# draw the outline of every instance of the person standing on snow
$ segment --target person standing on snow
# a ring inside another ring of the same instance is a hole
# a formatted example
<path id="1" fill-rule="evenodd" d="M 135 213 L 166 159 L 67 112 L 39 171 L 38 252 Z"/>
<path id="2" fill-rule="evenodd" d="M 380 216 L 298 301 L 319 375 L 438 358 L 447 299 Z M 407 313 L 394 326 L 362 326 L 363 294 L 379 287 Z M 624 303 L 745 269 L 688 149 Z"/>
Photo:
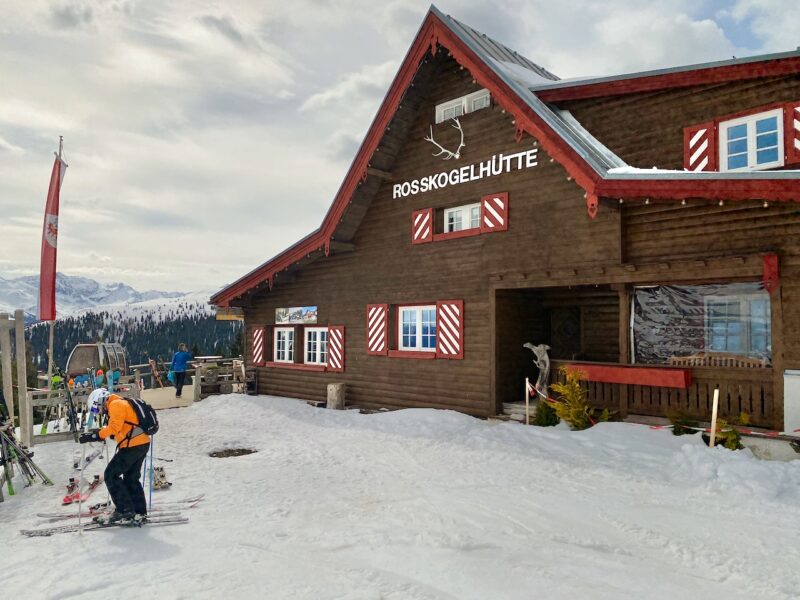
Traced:
<path id="1" fill-rule="evenodd" d="M 150 437 L 138 427 L 139 421 L 136 413 L 127 400 L 118 395 L 109 393 L 106 389 L 100 388 L 92 392 L 88 399 L 88 407 L 97 406 L 99 413 L 108 413 L 108 424 L 103 428 L 80 434 L 80 443 L 94 442 L 113 438 L 118 446 L 115 454 L 105 469 L 104 480 L 115 507 L 114 513 L 96 518 L 97 522 L 104 523 L 126 522 L 141 523 L 146 518 L 147 510 L 145 495 L 140 479 L 143 463 L 150 447 Z"/>
<path id="2" fill-rule="evenodd" d="M 175 377 L 176 397 L 180 398 L 182 393 L 182 389 L 185 383 L 187 366 L 188 361 L 192 359 L 192 355 L 187 350 L 186 344 L 180 343 L 172 361 L 171 368 Z"/>

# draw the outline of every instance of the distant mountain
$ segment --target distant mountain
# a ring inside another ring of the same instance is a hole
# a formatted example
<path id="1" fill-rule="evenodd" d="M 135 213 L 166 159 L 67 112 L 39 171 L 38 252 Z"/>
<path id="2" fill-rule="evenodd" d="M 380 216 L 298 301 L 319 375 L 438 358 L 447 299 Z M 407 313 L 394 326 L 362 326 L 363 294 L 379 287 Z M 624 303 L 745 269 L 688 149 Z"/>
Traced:
<path id="1" fill-rule="evenodd" d="M 150 357 L 170 360 L 179 343 L 184 342 L 195 355 L 212 355 L 237 356 L 242 353 L 241 323 L 229 321 L 217 321 L 212 308 L 207 301 L 212 292 L 195 292 L 172 298 L 158 298 L 141 301 L 102 305 L 76 311 L 69 315 L 59 317 L 55 324 L 54 355 L 56 365 L 64 368 L 70 353 L 77 344 L 101 341 L 121 343 L 126 349 L 131 364 L 145 364 Z M 48 343 L 48 326 L 44 323 L 36 323 L 28 328 L 28 336 L 32 346 L 32 360 L 42 372 L 47 368 L 46 350 Z"/>
<path id="2" fill-rule="evenodd" d="M 59 317 L 69 315 L 79 311 L 113 304 L 138 303 L 147 301 L 180 298 L 186 294 L 180 292 L 145 291 L 140 292 L 123 283 L 103 284 L 91 279 L 77 276 L 70 276 L 57 272 L 56 283 L 56 304 Z M 39 277 L 35 275 L 9 279 L 0 278 L 0 312 L 12 312 L 16 309 L 23 309 L 27 313 L 29 322 L 35 320 L 37 311 Z"/>
<path id="3" fill-rule="evenodd" d="M 123 283 L 102 284 L 91 279 L 58 273 L 56 281 L 56 299 L 58 318 L 55 325 L 54 356 L 57 366 L 65 367 L 67 358 L 76 344 L 101 341 L 121 343 L 126 349 L 131 364 L 143 364 L 151 357 L 169 360 L 178 343 L 184 342 L 198 354 L 240 355 L 242 350 L 241 323 L 228 321 L 216 321 L 213 309 L 208 304 L 208 298 L 217 290 L 187 293 L 154 291 L 140 292 Z M 38 275 L 11 279 L 0 278 L 0 312 L 9 312 L 21 308 L 25 310 L 33 361 L 42 372 L 47 369 L 48 328 L 45 323 L 36 323 L 38 288 Z"/>

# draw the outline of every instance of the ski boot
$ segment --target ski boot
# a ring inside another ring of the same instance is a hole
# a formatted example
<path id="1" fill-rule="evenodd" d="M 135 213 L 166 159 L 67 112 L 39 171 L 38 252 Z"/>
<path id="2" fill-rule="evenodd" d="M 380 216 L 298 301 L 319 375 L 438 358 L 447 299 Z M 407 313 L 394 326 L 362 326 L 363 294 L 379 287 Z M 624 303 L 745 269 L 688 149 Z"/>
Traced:
<path id="1" fill-rule="evenodd" d="M 161 489 L 165 489 L 169 488 L 172 484 L 171 482 L 167 481 L 165 472 L 164 467 L 155 467 L 154 472 L 155 478 L 153 484 L 153 488 L 157 490 Z"/>
<path id="2" fill-rule="evenodd" d="M 135 516 L 134 513 L 128 512 L 121 512 L 115 509 L 112 513 L 100 515 L 93 518 L 93 522 L 103 525 L 125 525 L 132 524 Z"/>

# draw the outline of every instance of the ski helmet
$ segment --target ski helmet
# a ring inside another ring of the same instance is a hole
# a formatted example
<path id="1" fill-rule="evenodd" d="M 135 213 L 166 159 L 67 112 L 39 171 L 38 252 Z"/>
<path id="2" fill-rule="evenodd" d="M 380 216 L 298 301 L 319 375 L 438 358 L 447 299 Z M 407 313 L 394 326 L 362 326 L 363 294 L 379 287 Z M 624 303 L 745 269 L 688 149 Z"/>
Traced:
<path id="1" fill-rule="evenodd" d="M 90 412 L 99 412 L 105 405 L 110 394 L 106 388 L 98 388 L 91 392 L 87 401 L 87 407 Z"/>

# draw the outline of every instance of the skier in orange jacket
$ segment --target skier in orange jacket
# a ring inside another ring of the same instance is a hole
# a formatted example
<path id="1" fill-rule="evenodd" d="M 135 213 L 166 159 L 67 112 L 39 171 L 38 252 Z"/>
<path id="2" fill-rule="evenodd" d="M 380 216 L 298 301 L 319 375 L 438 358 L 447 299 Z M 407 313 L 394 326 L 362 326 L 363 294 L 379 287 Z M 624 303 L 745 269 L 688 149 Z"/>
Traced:
<path id="1" fill-rule="evenodd" d="M 146 518 L 147 508 L 144 491 L 140 480 L 142 465 L 150 447 L 150 437 L 138 427 L 138 417 L 128 401 L 120 396 L 109 393 L 104 387 L 91 392 L 87 403 L 90 410 L 95 406 L 99 412 L 108 412 L 108 424 L 103 428 L 81 434 L 80 439 L 81 443 L 105 440 L 111 437 L 116 441 L 117 449 L 104 474 L 105 483 L 116 509 L 112 514 L 99 517 L 95 520 L 102 523 L 140 523 Z"/>

